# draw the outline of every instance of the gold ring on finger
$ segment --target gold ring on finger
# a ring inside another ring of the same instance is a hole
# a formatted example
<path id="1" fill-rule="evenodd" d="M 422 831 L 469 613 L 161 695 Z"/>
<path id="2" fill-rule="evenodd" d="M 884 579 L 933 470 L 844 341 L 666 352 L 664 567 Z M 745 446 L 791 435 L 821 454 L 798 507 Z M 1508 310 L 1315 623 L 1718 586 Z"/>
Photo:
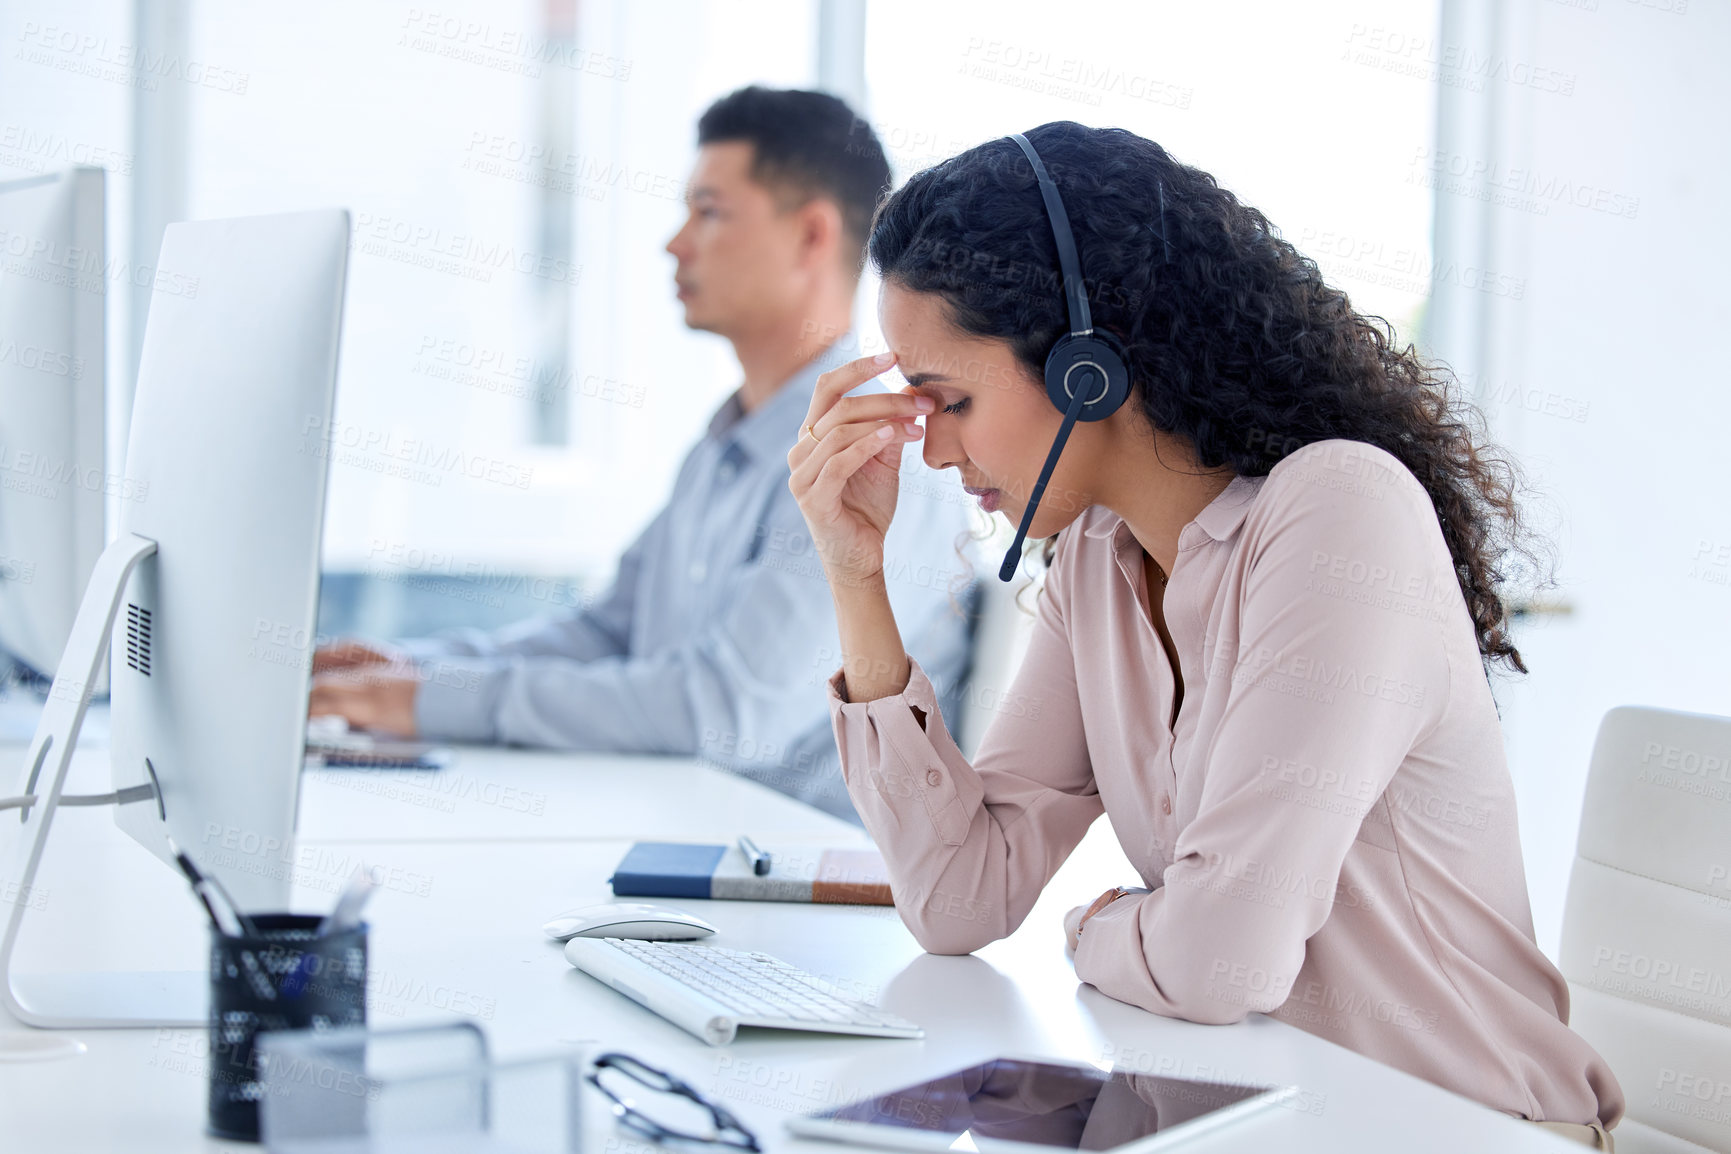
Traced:
<path id="1" fill-rule="evenodd" d="M 805 434 L 811 438 L 815 444 L 821 443 L 819 438 L 815 432 L 814 427 L 814 423 L 808 423 L 804 430 Z"/>

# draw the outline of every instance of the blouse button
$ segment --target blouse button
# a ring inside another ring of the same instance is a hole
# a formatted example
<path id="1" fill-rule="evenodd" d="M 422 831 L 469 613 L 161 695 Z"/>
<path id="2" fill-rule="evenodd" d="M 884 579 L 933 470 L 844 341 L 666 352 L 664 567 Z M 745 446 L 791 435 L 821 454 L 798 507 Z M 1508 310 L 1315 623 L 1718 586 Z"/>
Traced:
<path id="1" fill-rule="evenodd" d="M 926 775 L 927 784 L 932 787 L 937 787 L 941 785 L 943 780 L 941 772 L 936 769 L 930 769 Z"/>
<path id="2" fill-rule="evenodd" d="M 1160 801 L 1160 808 L 1163 815 L 1170 815 L 1172 812 L 1171 800 L 1169 795 L 1163 794 Z"/>

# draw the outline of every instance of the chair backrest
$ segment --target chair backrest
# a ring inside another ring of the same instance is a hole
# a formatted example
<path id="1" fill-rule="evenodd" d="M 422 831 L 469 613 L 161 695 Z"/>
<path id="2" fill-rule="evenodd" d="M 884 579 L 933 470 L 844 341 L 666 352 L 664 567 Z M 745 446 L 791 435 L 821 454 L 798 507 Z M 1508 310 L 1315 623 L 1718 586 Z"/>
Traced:
<path id="1" fill-rule="evenodd" d="M 982 736 L 993 720 L 1014 701 L 1009 693 L 1032 633 L 1033 616 L 1018 603 L 1018 596 L 1032 582 L 1020 572 L 1012 583 L 1001 582 L 993 572 L 982 579 L 974 626 L 972 662 L 961 708 L 957 744 L 962 753 L 972 761 Z M 1022 598 L 1032 609 L 1033 592 Z"/>
<path id="2" fill-rule="evenodd" d="M 1647 1151 L 1731 1150 L 1731 718 L 1638 707 L 1618 707 L 1605 715 L 1594 744 L 1564 918 L 1560 966 L 1572 989 L 1572 1026 L 1609 1062 L 1627 1097 L 1627 1117 L 1615 1130 L 1619 1154 Z"/>

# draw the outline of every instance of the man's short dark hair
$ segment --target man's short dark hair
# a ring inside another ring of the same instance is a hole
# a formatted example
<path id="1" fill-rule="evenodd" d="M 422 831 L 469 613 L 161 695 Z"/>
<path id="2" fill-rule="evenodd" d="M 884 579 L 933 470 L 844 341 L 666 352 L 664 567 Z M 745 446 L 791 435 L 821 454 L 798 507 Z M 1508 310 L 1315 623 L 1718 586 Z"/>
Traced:
<path id="1" fill-rule="evenodd" d="M 891 173 L 882 147 L 872 127 L 835 96 L 815 91 L 770 89 L 751 85 L 733 92 L 712 103 L 698 123 L 698 145 L 743 140 L 754 145 L 752 179 L 768 188 L 796 192 L 801 203 L 820 195 L 834 200 L 840 209 L 846 232 L 861 251 L 855 267 L 863 265 L 864 247 L 876 208 L 891 186 Z"/>

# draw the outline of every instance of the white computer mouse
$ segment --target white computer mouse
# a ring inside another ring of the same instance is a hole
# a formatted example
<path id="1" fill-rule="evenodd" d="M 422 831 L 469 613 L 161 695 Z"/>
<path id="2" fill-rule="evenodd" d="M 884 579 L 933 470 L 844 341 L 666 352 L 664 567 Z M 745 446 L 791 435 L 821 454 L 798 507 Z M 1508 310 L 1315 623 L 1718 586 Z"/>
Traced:
<path id="1" fill-rule="evenodd" d="M 669 907 L 637 902 L 618 902 L 569 910 L 548 921 L 542 929 L 552 938 L 561 942 L 574 937 L 611 937 L 658 941 L 690 940 L 709 936 L 717 932 L 715 927 L 695 916 Z"/>

